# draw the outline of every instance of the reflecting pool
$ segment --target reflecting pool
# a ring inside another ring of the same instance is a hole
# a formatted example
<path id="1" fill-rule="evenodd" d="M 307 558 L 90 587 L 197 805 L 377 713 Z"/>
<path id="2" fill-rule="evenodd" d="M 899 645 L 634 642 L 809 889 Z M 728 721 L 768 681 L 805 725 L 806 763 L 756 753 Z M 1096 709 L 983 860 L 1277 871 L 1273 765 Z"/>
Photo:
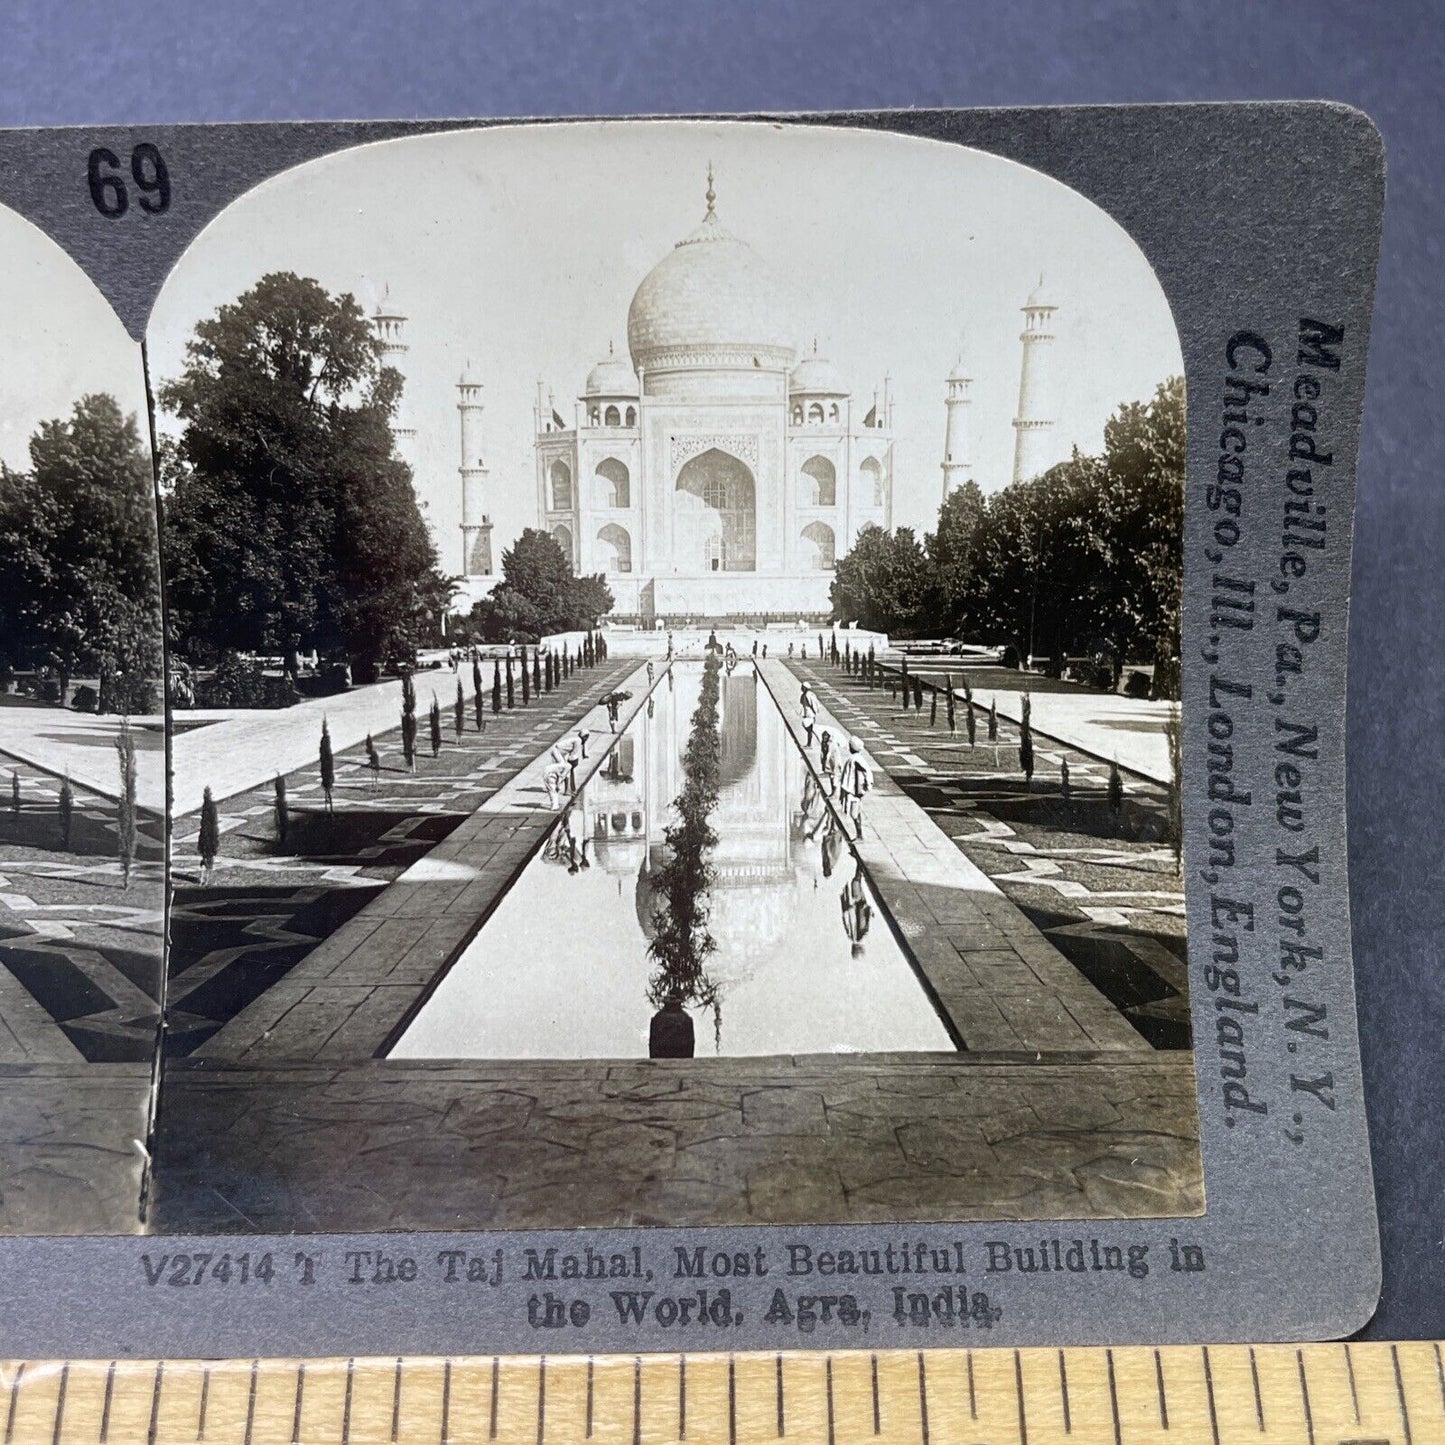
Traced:
<path id="1" fill-rule="evenodd" d="M 682 664 L 667 675 L 554 828 L 542 853 L 529 864 L 390 1052 L 393 1058 L 548 1059 L 745 1056 L 801 1053 L 952 1050 L 955 1046 L 828 811 L 769 693 L 746 663 L 720 681 L 720 799 L 709 820 L 718 840 L 708 855 L 712 884 L 701 899 L 714 949 L 705 959 L 706 989 L 678 999 L 666 971 L 649 952 L 661 899 L 652 882 L 670 855 L 663 838 L 684 780 L 682 758 L 702 683 L 702 666 Z"/>

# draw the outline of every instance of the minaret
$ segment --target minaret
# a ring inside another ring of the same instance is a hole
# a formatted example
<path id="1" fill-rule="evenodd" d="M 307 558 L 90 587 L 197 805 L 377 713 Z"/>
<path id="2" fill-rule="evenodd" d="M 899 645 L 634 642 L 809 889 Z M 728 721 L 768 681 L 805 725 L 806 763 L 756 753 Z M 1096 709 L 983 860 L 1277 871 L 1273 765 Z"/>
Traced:
<path id="1" fill-rule="evenodd" d="M 945 500 L 957 488 L 972 479 L 972 467 L 968 431 L 968 417 L 972 399 L 969 393 L 972 378 L 967 375 L 961 350 L 947 381 L 946 407 L 947 417 L 943 469 L 943 495 Z"/>
<path id="2" fill-rule="evenodd" d="M 372 315 L 372 324 L 381 343 L 381 364 L 399 372 L 405 381 L 405 364 L 410 346 L 403 337 L 408 316 L 392 300 L 388 284 Z M 416 427 L 412 424 L 404 390 L 393 421 L 392 430 L 402 459 L 415 468 Z"/>
<path id="3" fill-rule="evenodd" d="M 482 416 L 481 385 L 467 365 L 457 383 L 460 426 L 460 458 L 459 471 L 462 487 L 462 503 L 463 575 L 467 577 L 491 577 L 493 572 L 491 550 L 491 523 L 485 509 L 485 485 L 487 474 L 482 455 Z"/>
<path id="4" fill-rule="evenodd" d="M 1050 354 L 1055 340 L 1051 320 L 1057 307 L 1043 298 L 1043 278 L 1040 274 L 1039 282 L 1024 304 L 1025 325 L 1021 337 L 1023 349 L 1017 414 L 1013 423 L 1016 433 L 1016 443 L 1013 482 L 1028 480 L 1041 474 L 1053 461 L 1054 429 L 1055 423 Z"/>

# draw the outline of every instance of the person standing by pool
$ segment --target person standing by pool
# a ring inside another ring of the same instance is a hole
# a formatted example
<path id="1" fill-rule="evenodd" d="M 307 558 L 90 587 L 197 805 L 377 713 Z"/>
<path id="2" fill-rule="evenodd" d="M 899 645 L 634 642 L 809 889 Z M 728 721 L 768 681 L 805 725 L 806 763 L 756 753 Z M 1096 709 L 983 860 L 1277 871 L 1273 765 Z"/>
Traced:
<path id="1" fill-rule="evenodd" d="M 805 747 L 812 748 L 817 722 L 817 705 L 816 698 L 806 681 L 802 686 L 800 697 L 800 706 L 802 722 L 805 735 Z"/>
<path id="2" fill-rule="evenodd" d="M 647 681 L 649 688 L 654 684 L 654 667 L 653 662 L 649 659 L 646 664 L 646 671 Z"/>
<path id="3" fill-rule="evenodd" d="M 824 728 L 819 731 L 820 761 L 820 770 L 824 795 L 831 798 L 835 791 L 838 762 L 837 755 L 837 742 L 831 730 Z"/>
<path id="4" fill-rule="evenodd" d="M 563 798 L 570 795 L 575 762 L 576 742 L 559 739 L 551 749 L 548 763 L 544 769 L 543 780 L 547 795 L 549 808 L 555 812 L 561 807 Z"/>
<path id="5" fill-rule="evenodd" d="M 862 830 L 862 801 L 873 785 L 872 769 L 864 755 L 861 741 L 856 737 L 849 737 L 848 755 L 844 761 L 839 775 L 839 791 L 845 816 L 852 825 L 855 839 L 860 838 Z"/>

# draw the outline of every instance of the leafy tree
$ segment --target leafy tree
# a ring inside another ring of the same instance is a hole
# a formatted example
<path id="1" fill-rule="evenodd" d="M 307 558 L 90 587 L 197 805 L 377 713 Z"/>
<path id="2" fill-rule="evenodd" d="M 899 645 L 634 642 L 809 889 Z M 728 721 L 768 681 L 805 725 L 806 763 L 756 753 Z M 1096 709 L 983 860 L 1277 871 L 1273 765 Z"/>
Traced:
<path id="1" fill-rule="evenodd" d="M 591 627 L 613 607 L 613 597 L 602 576 L 575 577 L 570 560 L 554 537 L 541 529 L 527 528 L 502 557 L 502 578 L 489 597 L 476 602 L 469 617 L 473 627 L 484 637 L 495 640 L 519 639 L 533 641 L 545 634 Z"/>
<path id="2" fill-rule="evenodd" d="M 326 652 L 348 654 L 357 678 L 371 678 L 383 661 L 407 662 L 451 596 L 414 494 L 409 468 L 395 453 L 391 425 L 402 384 L 397 372 L 382 366 L 380 342 L 352 295 L 331 296 L 319 283 L 290 273 L 272 273 L 196 326 L 181 375 L 160 389 L 160 401 L 183 425 L 179 443 L 163 455 L 164 537 L 171 619 L 181 649 L 206 653 L 221 647 L 277 652 L 294 636 Z"/>
<path id="3" fill-rule="evenodd" d="M 908 633 L 923 623 L 931 592 L 929 563 L 912 529 L 904 527 L 890 533 L 872 523 L 862 529 L 851 551 L 838 562 L 830 591 L 835 619 L 844 622 L 854 622 L 873 631 Z"/>
<path id="4" fill-rule="evenodd" d="M 25 474 L 0 465 L 0 654 L 9 666 L 53 669 L 61 681 L 62 702 L 71 677 L 88 673 L 102 677 L 98 706 L 101 712 L 152 712 L 156 705 L 156 685 L 161 673 L 160 595 L 152 465 L 134 416 L 126 416 L 111 396 L 91 393 L 76 403 L 68 419 L 44 421 L 30 440 L 31 470 Z"/>
<path id="5" fill-rule="evenodd" d="M 969 608 L 974 589 L 977 539 L 986 509 L 984 498 L 976 482 L 969 480 L 949 493 L 940 509 L 936 529 L 924 537 L 924 548 L 932 573 L 931 615 L 942 630 L 954 635 L 966 633 L 973 626 Z"/>

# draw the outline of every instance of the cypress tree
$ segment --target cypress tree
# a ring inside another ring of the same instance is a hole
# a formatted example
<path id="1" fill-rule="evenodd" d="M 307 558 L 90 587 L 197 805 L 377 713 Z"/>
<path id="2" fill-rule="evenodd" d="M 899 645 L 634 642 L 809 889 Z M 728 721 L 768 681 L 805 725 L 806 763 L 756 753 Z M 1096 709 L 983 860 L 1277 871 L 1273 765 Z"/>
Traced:
<path id="1" fill-rule="evenodd" d="M 494 715 L 499 714 L 501 710 L 502 700 L 501 669 L 499 661 L 494 663 L 494 675 L 492 685 L 492 711 Z"/>
<path id="2" fill-rule="evenodd" d="M 955 699 L 951 673 L 947 673 L 945 677 L 946 701 L 946 716 L 948 728 L 952 736 L 956 730 L 956 722 Z"/>
<path id="3" fill-rule="evenodd" d="M 533 649 L 533 660 L 532 683 L 534 695 L 540 698 L 543 693 L 543 684 L 541 662 L 541 651 L 539 647 Z"/>
<path id="4" fill-rule="evenodd" d="M 289 829 L 289 810 L 285 777 L 279 774 L 274 778 L 274 820 L 277 839 L 280 844 L 285 845 Z"/>
<path id="5" fill-rule="evenodd" d="M 435 693 L 433 691 L 429 711 L 429 738 L 431 753 L 434 758 L 438 756 L 442 746 L 442 725 L 440 705 Z"/>
<path id="6" fill-rule="evenodd" d="M 521 659 L 520 670 L 522 703 L 524 707 L 530 705 L 531 691 L 531 678 L 526 656 L 524 649 Z"/>
<path id="7" fill-rule="evenodd" d="M 974 705 L 974 697 L 971 682 L 966 670 L 963 677 L 963 687 L 965 711 L 966 730 L 970 748 L 976 745 L 976 717 Z"/>
<path id="8" fill-rule="evenodd" d="M 1018 754 L 1021 769 L 1026 781 L 1026 785 L 1030 785 L 1034 769 L 1034 752 L 1031 727 L 1031 696 L 1027 692 L 1020 695 L 1021 713 Z"/>
<path id="9" fill-rule="evenodd" d="M 509 653 L 506 659 L 506 705 L 508 710 L 512 710 L 515 705 L 514 681 L 511 654 Z"/>
<path id="10" fill-rule="evenodd" d="M 930 728 L 936 726 L 938 699 L 937 689 L 933 688 L 931 694 L 929 722 Z"/>
<path id="11" fill-rule="evenodd" d="M 474 713 L 476 730 L 480 733 L 484 731 L 485 723 L 484 710 L 485 706 L 483 693 L 479 685 L 474 691 L 473 698 Z"/>
<path id="12" fill-rule="evenodd" d="M 138 827 L 136 794 L 137 782 L 136 753 L 134 739 L 128 719 L 123 718 L 116 740 L 121 786 L 117 809 L 118 849 L 124 887 L 128 888 L 137 846 Z M 18 776 L 15 780 L 15 796 L 18 809 Z"/>
<path id="13" fill-rule="evenodd" d="M 210 787 L 206 786 L 203 792 L 197 847 L 201 863 L 203 884 L 209 884 L 212 880 L 214 865 L 219 852 L 220 836 L 218 813 Z"/>
<path id="14" fill-rule="evenodd" d="M 381 765 L 380 758 L 371 734 L 367 733 L 365 744 L 368 764 L 371 774 L 372 787 L 378 782 Z"/>
<path id="15" fill-rule="evenodd" d="M 1061 758 L 1060 767 L 1060 784 L 1061 798 L 1066 808 L 1071 802 L 1071 783 L 1069 766 L 1066 758 Z"/>
<path id="16" fill-rule="evenodd" d="M 319 755 L 319 770 L 327 811 L 333 812 L 333 792 L 335 781 L 335 768 L 333 750 L 327 721 L 324 717 L 320 742 Z"/>
<path id="17" fill-rule="evenodd" d="M 480 694 L 483 688 L 482 675 L 479 655 L 473 651 L 471 664 L 474 693 Z"/>
<path id="18" fill-rule="evenodd" d="M 908 660 L 906 652 L 902 658 L 899 672 L 900 690 L 902 697 L 902 709 L 905 713 L 908 709 L 911 692 L 911 684 L 908 666 Z"/>
<path id="19" fill-rule="evenodd" d="M 409 769 L 414 771 L 415 767 L 416 734 L 417 726 L 415 713 L 403 710 L 401 721 L 402 742 L 404 758 Z"/>
<path id="20" fill-rule="evenodd" d="M 996 702 L 996 698 L 991 700 L 988 712 L 988 724 L 987 729 L 989 742 L 996 742 L 998 735 L 998 726 Z"/>
<path id="21" fill-rule="evenodd" d="M 1107 787 L 1107 801 L 1111 812 L 1117 817 L 1122 814 L 1124 796 L 1122 778 L 1116 757 L 1112 762 Z"/>
<path id="22" fill-rule="evenodd" d="M 70 850 L 74 808 L 74 793 L 68 774 L 63 777 L 58 799 L 58 812 L 63 849 Z"/>
<path id="23" fill-rule="evenodd" d="M 459 677 L 456 686 L 456 695 L 454 705 L 454 730 L 456 741 L 460 742 L 464 732 L 466 711 L 465 700 L 462 682 Z"/>

